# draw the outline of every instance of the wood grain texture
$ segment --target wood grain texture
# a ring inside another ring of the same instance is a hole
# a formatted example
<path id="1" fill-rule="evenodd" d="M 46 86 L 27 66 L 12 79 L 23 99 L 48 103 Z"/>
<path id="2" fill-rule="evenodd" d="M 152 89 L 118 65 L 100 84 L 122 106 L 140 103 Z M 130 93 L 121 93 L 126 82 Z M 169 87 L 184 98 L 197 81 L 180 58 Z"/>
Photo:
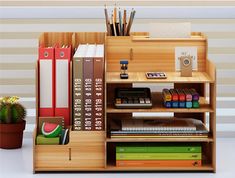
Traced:
<path id="1" fill-rule="evenodd" d="M 174 112 L 175 116 L 184 117 L 193 116 L 204 121 L 206 112 L 210 113 L 209 123 L 210 127 L 210 134 L 208 138 L 111 138 L 107 137 L 108 127 L 103 131 L 70 131 L 69 142 L 67 145 L 36 145 L 35 140 L 36 136 L 37 124 L 35 129 L 33 150 L 34 158 L 34 171 L 212 171 L 216 172 L 216 77 L 216 70 L 214 64 L 207 59 L 207 39 L 202 33 L 192 33 L 192 39 L 187 40 L 177 39 L 147 39 L 143 36 L 149 35 L 145 32 L 137 32 L 128 37 L 108 37 L 103 33 L 93 32 L 87 33 L 85 32 L 73 33 L 70 43 L 74 46 L 83 43 L 105 43 L 105 54 L 106 58 L 105 69 L 105 107 L 105 111 L 106 125 L 117 114 L 124 116 L 130 116 L 134 112 Z M 202 166 L 189 168 L 185 167 L 160 167 L 132 167 L 124 168 L 115 166 L 115 161 L 110 159 L 107 153 L 115 151 L 110 149 L 109 144 L 119 143 L 126 142 L 200 142 L 203 146 L 203 155 Z M 162 98 L 160 92 L 152 93 L 153 105 L 153 109 L 116 109 L 113 105 L 114 97 L 113 93 L 116 86 L 122 86 L 131 87 L 135 83 L 174 83 L 174 87 L 181 86 L 196 87 L 202 97 L 200 100 L 200 108 L 191 109 L 165 108 L 162 105 Z M 198 46 L 198 72 L 193 72 L 193 77 L 180 77 L 180 73 L 174 71 L 174 48 L 177 46 Z M 129 77 L 128 81 L 119 79 L 119 61 L 122 57 L 129 59 L 130 64 Z M 145 71 L 157 71 L 155 70 L 167 72 L 168 78 L 165 80 L 151 80 L 145 78 Z M 210 95 L 209 96 L 209 102 L 206 101 L 205 88 L 205 84 L 209 84 Z M 36 75 L 36 106 L 38 110 L 38 81 Z M 43 40 L 49 41 L 57 41 L 58 39 L 54 37 L 51 40 L 44 34 Z M 64 41 L 61 37 L 58 41 Z M 140 36 L 135 38 L 133 35 Z"/>
<path id="2" fill-rule="evenodd" d="M 147 79 L 146 76 L 145 72 L 128 72 L 129 78 L 124 80 L 122 79 L 120 79 L 120 72 L 107 72 L 106 75 L 106 82 L 109 83 L 213 83 L 214 81 L 214 76 L 213 78 L 209 76 L 206 72 L 194 72 L 192 73 L 192 77 L 180 77 L 180 72 L 166 72 L 167 76 L 167 79 Z"/>
<path id="3" fill-rule="evenodd" d="M 197 47 L 198 63 L 198 72 L 204 72 L 206 66 L 207 46 L 207 42 L 206 38 L 202 34 L 194 32 L 191 38 L 185 39 L 154 39 L 144 37 L 139 35 L 137 36 L 117 36 L 119 37 L 107 36 L 106 39 L 106 50 L 107 54 L 106 58 L 107 66 L 107 72 L 116 72 L 120 71 L 120 60 L 124 59 L 129 61 L 128 68 L 128 72 L 141 72 L 156 71 L 175 72 L 175 47 L 182 47 L 186 46 Z"/>

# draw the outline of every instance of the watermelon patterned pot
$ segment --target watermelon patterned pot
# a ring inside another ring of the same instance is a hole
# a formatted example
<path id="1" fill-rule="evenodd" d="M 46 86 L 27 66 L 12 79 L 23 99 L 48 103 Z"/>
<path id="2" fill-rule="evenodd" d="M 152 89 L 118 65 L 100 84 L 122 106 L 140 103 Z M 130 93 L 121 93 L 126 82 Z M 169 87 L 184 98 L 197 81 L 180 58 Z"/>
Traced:
<path id="1" fill-rule="evenodd" d="M 26 121 L 24 119 L 23 121 L 18 123 L 12 124 L 0 124 L 0 148 L 7 149 L 11 149 L 20 148 L 22 147 L 23 133 L 23 132 L 25 128 Z"/>

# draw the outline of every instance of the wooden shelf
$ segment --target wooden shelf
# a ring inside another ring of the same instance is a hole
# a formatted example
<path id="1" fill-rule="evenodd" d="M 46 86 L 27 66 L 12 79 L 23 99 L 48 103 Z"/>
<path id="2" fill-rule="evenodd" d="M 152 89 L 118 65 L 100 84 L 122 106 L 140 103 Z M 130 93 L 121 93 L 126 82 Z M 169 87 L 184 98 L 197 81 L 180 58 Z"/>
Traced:
<path id="1" fill-rule="evenodd" d="M 128 36 L 106 36 L 105 32 L 81 32 L 61 34 L 61 33 L 43 33 L 39 41 L 48 45 L 57 41 L 63 44 L 67 42 L 73 46 L 89 43 L 100 44 L 105 44 L 105 63 L 104 80 L 105 84 L 104 89 L 104 106 L 103 111 L 105 130 L 101 131 L 69 131 L 69 143 L 66 145 L 36 145 L 36 139 L 39 123 L 38 106 L 39 108 L 39 88 L 38 67 L 36 64 L 36 126 L 33 136 L 33 170 L 37 172 L 48 171 L 100 172 L 143 171 L 149 172 L 166 171 L 187 171 L 216 172 L 216 70 L 215 66 L 207 57 L 208 45 L 206 36 L 199 32 L 193 32 L 191 38 L 179 39 L 170 38 L 166 39 L 154 38 L 146 38 L 148 32 L 135 32 Z M 136 138 L 109 138 L 112 121 L 117 121 L 114 126 L 118 126 L 119 118 L 131 118 L 134 112 L 158 112 L 164 115 L 169 112 L 173 113 L 175 118 L 188 118 L 190 117 L 204 121 L 206 120 L 206 112 L 209 112 L 209 136 L 204 138 L 194 137 L 180 137 Z M 131 145 L 136 142 L 140 145 L 146 145 L 143 143 L 175 143 L 180 144 L 199 143 L 202 148 L 202 167 L 116 167 L 116 145 L 122 143 L 127 143 Z M 159 86 L 160 82 L 164 85 L 173 84 L 175 88 L 195 88 L 201 96 L 206 96 L 207 91 L 209 91 L 209 103 L 205 97 L 200 97 L 200 108 L 164 108 L 163 101 L 161 92 L 152 92 L 152 97 L 153 107 L 149 109 L 115 109 L 114 103 L 115 87 L 131 87 L 133 83 L 155 84 Z M 175 48 L 180 46 L 197 47 L 197 66 L 198 70 L 192 73 L 192 77 L 181 77 L 179 72 L 175 72 Z M 125 59 L 129 61 L 128 68 L 129 79 L 120 79 L 120 59 Z M 167 79 L 146 79 L 146 71 L 152 72 L 157 71 L 164 71 L 167 75 Z M 71 100 L 71 106 L 73 106 L 72 100 L 73 92 L 72 88 L 73 80 L 70 80 L 71 88 L 70 96 Z M 64 35 L 70 37 L 64 39 Z M 73 111 L 71 107 L 71 119 Z"/>
<path id="2" fill-rule="evenodd" d="M 164 137 L 162 138 L 108 138 L 107 137 L 106 142 L 212 142 L 214 141 L 212 137 L 204 138 L 168 138 Z"/>
<path id="3" fill-rule="evenodd" d="M 129 78 L 127 79 L 120 79 L 120 72 L 107 72 L 106 75 L 106 83 L 149 83 L 213 83 L 214 81 L 207 73 L 203 72 L 193 72 L 192 77 L 180 77 L 180 72 L 166 72 L 167 75 L 167 79 L 147 79 L 145 73 L 143 72 L 128 72 L 129 76 Z"/>
<path id="4" fill-rule="evenodd" d="M 212 171 L 214 170 L 212 166 L 210 165 L 204 165 L 200 167 L 117 167 L 113 165 L 108 165 L 106 168 L 106 170 L 119 171 Z"/>
<path id="5" fill-rule="evenodd" d="M 184 113 L 197 113 L 210 112 L 214 112 L 214 111 L 208 103 L 204 97 L 200 97 L 199 104 L 200 102 L 200 108 L 166 108 L 163 106 L 163 102 L 162 97 L 160 92 L 154 92 L 153 91 L 152 96 L 153 107 L 149 109 L 116 109 L 113 103 L 108 103 L 107 106 L 106 112 L 109 113 L 123 113 L 142 112 L 167 112 Z"/>
<path id="6" fill-rule="evenodd" d="M 93 172 L 100 172 L 119 171 L 141 171 L 139 172 L 144 171 L 212 171 L 214 170 L 212 166 L 210 165 L 204 165 L 200 167 L 117 167 L 114 165 L 108 165 L 104 168 L 86 168 L 68 167 L 64 167 L 63 169 L 55 167 L 53 168 L 36 168 L 35 171 L 38 172 L 47 172 L 62 171 L 81 172 L 88 172 L 86 171 Z"/>

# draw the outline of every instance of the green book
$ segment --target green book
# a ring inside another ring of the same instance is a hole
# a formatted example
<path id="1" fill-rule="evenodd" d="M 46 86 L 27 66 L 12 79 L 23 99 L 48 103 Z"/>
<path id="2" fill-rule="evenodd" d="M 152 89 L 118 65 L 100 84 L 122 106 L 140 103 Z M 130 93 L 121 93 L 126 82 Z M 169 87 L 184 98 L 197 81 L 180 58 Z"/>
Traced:
<path id="1" fill-rule="evenodd" d="M 60 141 L 60 137 L 51 138 L 47 138 L 43 135 L 38 135 L 36 138 L 36 144 L 39 145 L 59 145 Z"/>
<path id="2" fill-rule="evenodd" d="M 202 156 L 201 153 L 116 153 L 116 160 L 200 160 Z"/>
<path id="3" fill-rule="evenodd" d="M 160 145 L 158 146 L 116 146 L 116 152 L 119 153 L 201 153 L 201 146 L 199 145 L 194 145 L 190 146 L 190 145 L 183 146 L 175 145 L 177 146 L 170 145 L 168 146 Z"/>

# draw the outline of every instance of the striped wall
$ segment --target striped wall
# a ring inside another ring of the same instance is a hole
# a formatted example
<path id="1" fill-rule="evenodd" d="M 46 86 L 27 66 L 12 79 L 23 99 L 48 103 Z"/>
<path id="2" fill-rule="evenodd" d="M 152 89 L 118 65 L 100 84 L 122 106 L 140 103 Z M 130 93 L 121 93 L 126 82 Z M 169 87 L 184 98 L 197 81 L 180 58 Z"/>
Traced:
<path id="1" fill-rule="evenodd" d="M 56 32 L 71 31 L 69 32 L 80 31 L 105 31 L 103 12 L 103 4 L 113 5 L 115 1 L 110 0 L 106 1 L 90 0 L 86 1 L 72 0 L 67 1 L 57 0 L 40 1 L 38 0 L 1 0 L 0 7 L 0 96 L 11 95 L 19 95 L 28 112 L 27 121 L 27 135 L 30 135 L 35 121 L 35 71 L 34 66 L 37 59 L 37 46 L 39 34 L 45 31 Z M 217 87 L 217 126 L 218 136 L 223 137 L 235 137 L 235 2 L 231 0 L 223 1 L 216 0 L 200 1 L 171 0 L 159 1 L 160 0 L 140 1 L 141 0 L 128 1 L 120 0 L 117 4 L 130 9 L 134 6 L 137 11 L 136 18 L 134 22 L 133 31 L 147 31 L 149 22 L 191 22 L 192 26 L 192 31 L 199 31 L 203 32 L 208 36 L 209 42 L 209 58 L 217 65 L 217 76 L 218 80 Z"/>

